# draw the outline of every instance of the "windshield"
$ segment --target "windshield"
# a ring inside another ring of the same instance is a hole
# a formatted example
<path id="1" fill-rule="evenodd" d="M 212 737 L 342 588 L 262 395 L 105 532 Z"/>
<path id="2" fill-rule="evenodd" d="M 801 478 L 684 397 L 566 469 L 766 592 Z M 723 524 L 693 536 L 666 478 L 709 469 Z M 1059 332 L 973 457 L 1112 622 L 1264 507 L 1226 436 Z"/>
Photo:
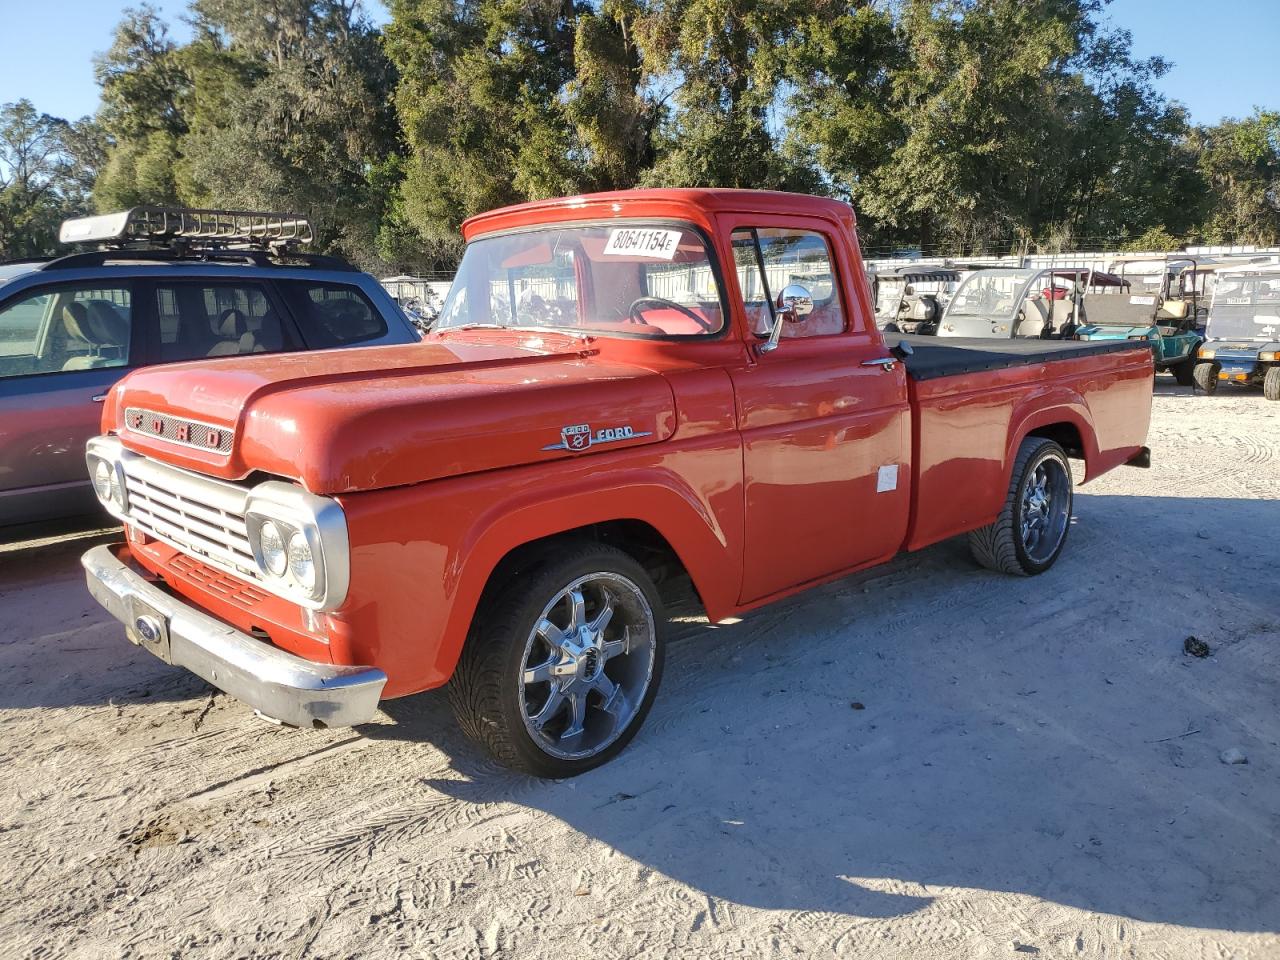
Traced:
<path id="1" fill-rule="evenodd" d="M 720 287 L 704 242 L 694 229 L 676 224 L 629 221 L 610 225 L 556 227 L 482 238 L 469 243 L 435 329 L 482 326 L 553 329 L 585 333 L 637 337 L 706 336 L 720 332 L 724 322 Z"/>
<path id="2" fill-rule="evenodd" d="M 1039 272 L 1029 269 L 979 270 L 965 279 L 957 290 L 948 308 L 947 317 L 961 317 L 968 316 L 1004 319 L 1012 317 L 1025 294 L 1025 287 Z"/>
<path id="3" fill-rule="evenodd" d="M 1206 334 L 1213 339 L 1241 339 L 1270 341 L 1280 339 L 1280 273 L 1268 275 L 1241 277 L 1220 274 L 1216 281 Z"/>

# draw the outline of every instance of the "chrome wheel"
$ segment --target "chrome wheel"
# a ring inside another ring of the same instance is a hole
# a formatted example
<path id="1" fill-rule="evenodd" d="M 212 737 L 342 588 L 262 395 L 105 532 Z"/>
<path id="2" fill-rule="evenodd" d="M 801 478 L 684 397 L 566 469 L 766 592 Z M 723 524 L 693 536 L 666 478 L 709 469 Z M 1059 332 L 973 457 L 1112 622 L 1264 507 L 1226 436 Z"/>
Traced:
<path id="1" fill-rule="evenodd" d="M 1032 561 L 1041 564 L 1052 557 L 1063 539 L 1069 519 L 1071 479 L 1063 462 L 1053 457 L 1047 457 L 1038 464 L 1025 481 L 1021 500 L 1020 531 L 1023 550 Z"/>
<path id="2" fill-rule="evenodd" d="M 526 642 L 519 685 L 521 714 L 527 731 L 539 748 L 555 758 L 576 760 L 591 757 L 603 751 L 623 733 L 639 711 L 652 678 L 655 658 L 656 626 L 652 608 L 639 586 L 618 573 L 597 572 L 572 580 L 545 606 Z"/>

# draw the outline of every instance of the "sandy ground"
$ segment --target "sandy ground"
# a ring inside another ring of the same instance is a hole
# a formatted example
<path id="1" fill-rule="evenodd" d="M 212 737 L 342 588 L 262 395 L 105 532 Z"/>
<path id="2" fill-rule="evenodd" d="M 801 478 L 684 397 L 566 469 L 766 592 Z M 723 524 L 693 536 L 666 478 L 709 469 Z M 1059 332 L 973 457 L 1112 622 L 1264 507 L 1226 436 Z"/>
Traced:
<path id="1" fill-rule="evenodd" d="M 1150 471 L 1121 469 L 1080 491 L 1068 550 L 1050 575 L 1024 581 L 977 570 L 957 540 L 721 627 L 683 623 L 670 650 L 665 683 L 647 727 L 617 762 L 572 782 L 540 782 L 496 769 L 460 738 L 438 693 L 389 704 L 385 721 L 352 732 L 276 729 L 190 676 L 131 648 L 85 593 L 76 559 L 91 538 L 0 551 L 0 947 L 1 957 L 775 957 L 977 958 L 1018 957 L 1280 958 L 1280 407 L 1250 393 L 1196 398 L 1159 378 Z M 1197 660 L 1182 652 L 1188 634 L 1208 641 L 1213 655 Z M 1219 762 L 1233 746 L 1247 754 L 1247 765 Z"/>

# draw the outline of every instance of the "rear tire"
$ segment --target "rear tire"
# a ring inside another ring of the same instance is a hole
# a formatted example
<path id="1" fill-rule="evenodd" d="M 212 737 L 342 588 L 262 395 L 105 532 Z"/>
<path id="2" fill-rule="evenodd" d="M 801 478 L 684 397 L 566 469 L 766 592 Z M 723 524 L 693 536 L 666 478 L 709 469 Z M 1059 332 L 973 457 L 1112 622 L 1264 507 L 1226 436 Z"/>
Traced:
<path id="1" fill-rule="evenodd" d="M 666 620 L 658 592 L 644 568 L 623 550 L 589 541 L 573 541 L 556 550 L 544 563 L 521 573 L 475 620 L 447 692 L 460 728 L 502 764 L 540 777 L 561 778 L 577 775 L 605 763 L 623 749 L 642 725 L 656 694 L 662 674 Z"/>
<path id="2" fill-rule="evenodd" d="M 1061 446 L 1047 438 L 1029 437 L 1021 444 L 1012 469 L 1009 491 L 1002 510 L 994 523 L 970 532 L 968 536 L 972 555 L 979 564 L 995 571 L 1017 576 L 1031 576 L 1045 572 L 1055 563 L 1065 544 L 1070 521 L 1073 497 L 1073 483 L 1070 465 Z"/>
<path id="3" fill-rule="evenodd" d="M 1170 371 L 1175 378 L 1177 385 L 1187 387 L 1195 386 L 1195 370 L 1197 362 L 1194 356 L 1191 357 L 1171 367 Z"/>
<path id="4" fill-rule="evenodd" d="M 1275 365 L 1267 369 L 1263 383 L 1263 388 L 1264 396 L 1267 400 L 1280 401 L 1280 365 Z"/>
<path id="5" fill-rule="evenodd" d="M 1198 361 L 1195 365 L 1193 371 L 1193 384 L 1208 395 L 1214 394 L 1218 387 L 1218 374 L 1221 366 L 1212 361 Z"/>

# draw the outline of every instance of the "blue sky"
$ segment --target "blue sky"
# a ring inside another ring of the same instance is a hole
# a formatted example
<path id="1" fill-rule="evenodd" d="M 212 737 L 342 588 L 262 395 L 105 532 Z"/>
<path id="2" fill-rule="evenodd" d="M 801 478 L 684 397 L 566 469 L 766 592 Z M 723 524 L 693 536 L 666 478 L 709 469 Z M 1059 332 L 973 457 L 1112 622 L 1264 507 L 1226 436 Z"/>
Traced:
<path id="1" fill-rule="evenodd" d="M 1159 85 L 1163 94 L 1188 106 L 1193 121 L 1212 124 L 1225 116 L 1247 116 L 1255 107 L 1280 108 L 1280 0 L 1113 0 L 1108 15 L 1114 23 L 1131 31 L 1138 56 L 1162 55 L 1176 63 Z M 27 97 L 41 111 L 73 119 L 96 110 L 97 90 L 93 80 L 92 57 L 109 46 L 112 29 L 130 0 L 0 0 L 0 104 Z M 178 19 L 187 6 L 186 0 L 155 0 L 180 37 L 185 31 Z M 386 16 L 381 0 L 365 0 L 378 20 Z"/>

